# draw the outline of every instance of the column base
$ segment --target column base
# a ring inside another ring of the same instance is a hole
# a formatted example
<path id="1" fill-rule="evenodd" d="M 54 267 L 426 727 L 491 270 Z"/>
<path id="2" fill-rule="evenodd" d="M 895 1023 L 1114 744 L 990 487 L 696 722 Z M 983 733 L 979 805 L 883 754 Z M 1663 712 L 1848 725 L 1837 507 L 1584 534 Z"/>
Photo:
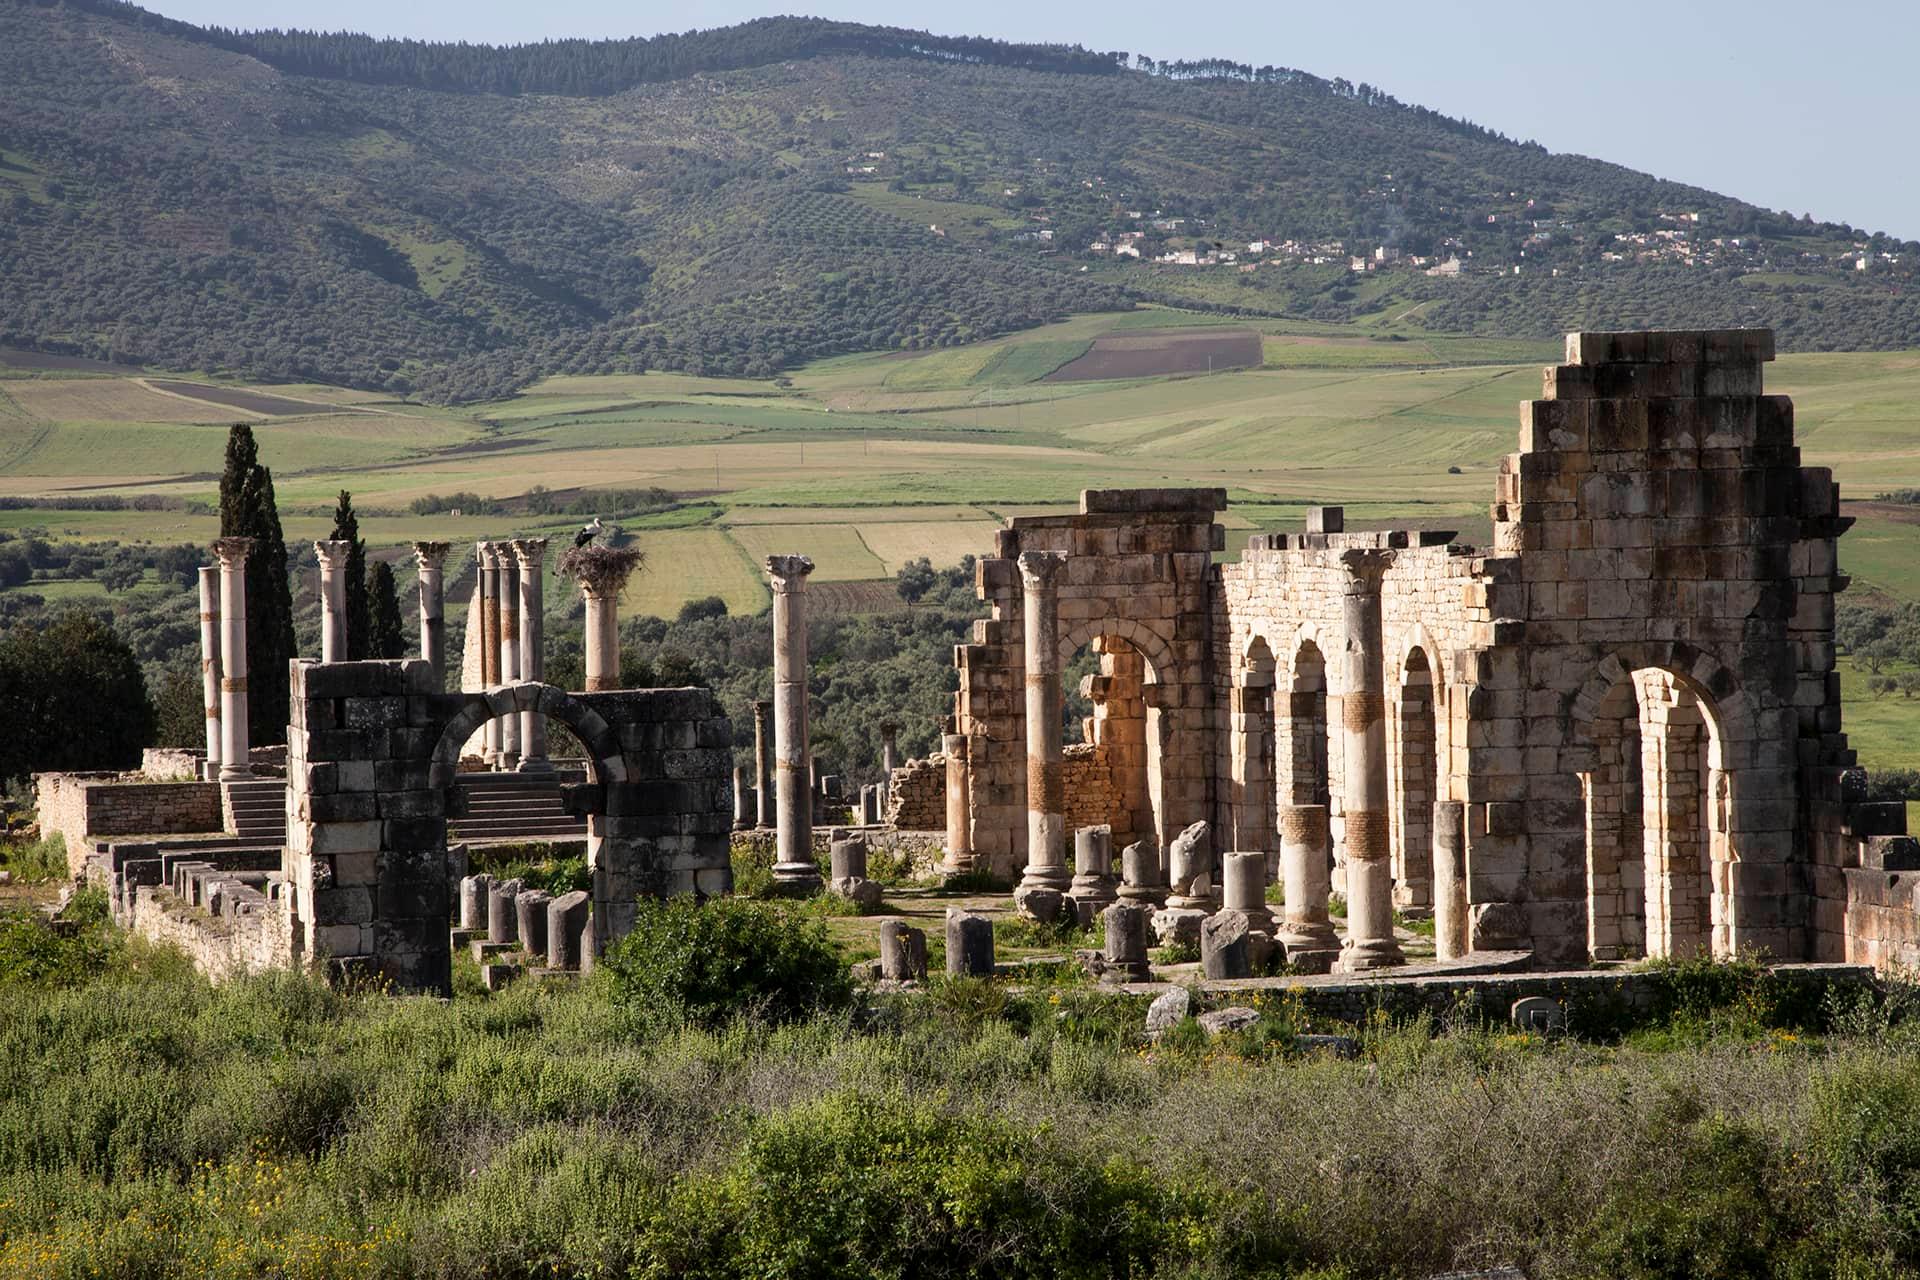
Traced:
<path id="1" fill-rule="evenodd" d="M 1049 889 L 1064 894 L 1072 884 L 1073 874 L 1064 866 L 1035 866 L 1029 865 L 1024 871 L 1021 879 L 1016 887 L 1016 892 L 1031 889 Z"/>
<path id="2" fill-rule="evenodd" d="M 1282 921 L 1275 936 L 1286 949 L 1286 964 L 1302 973 L 1330 973 L 1340 957 L 1341 941 L 1330 923 L 1294 924 Z"/>
<path id="3" fill-rule="evenodd" d="M 1117 891 L 1118 900 L 1145 905 L 1156 908 L 1166 905 L 1169 888 L 1164 885 L 1131 885 L 1123 883 Z"/>
<path id="4" fill-rule="evenodd" d="M 1368 972 L 1375 969 L 1404 966 L 1406 958 L 1400 944 L 1393 938 L 1357 940 L 1349 938 L 1341 950 L 1338 971 L 1344 973 Z"/>
<path id="5" fill-rule="evenodd" d="M 223 763 L 220 768 L 217 780 L 224 783 L 250 781 L 253 777 L 249 766 Z"/>
<path id="6" fill-rule="evenodd" d="M 523 773 L 534 773 L 549 774 L 554 772 L 555 768 L 550 759 L 544 756 L 523 758 L 517 765 L 517 771 Z"/>
<path id="7" fill-rule="evenodd" d="M 798 897 L 815 896 L 824 890 L 824 882 L 817 864 L 811 862 L 797 863 L 776 863 L 771 867 L 775 892 L 781 896 Z"/>

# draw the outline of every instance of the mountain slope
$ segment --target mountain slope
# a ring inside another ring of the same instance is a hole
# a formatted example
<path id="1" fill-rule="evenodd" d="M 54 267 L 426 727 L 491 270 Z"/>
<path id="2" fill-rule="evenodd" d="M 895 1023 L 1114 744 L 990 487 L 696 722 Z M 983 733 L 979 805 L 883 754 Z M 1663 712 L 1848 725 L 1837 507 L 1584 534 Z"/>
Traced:
<path id="1" fill-rule="evenodd" d="M 1280 69 L 1184 64 L 785 18 L 653 41 L 561 42 L 515 51 L 284 33 L 206 32 L 106 0 L 54 7 L 0 0 L 0 342 L 178 367 L 381 386 L 452 400 L 499 394 L 543 373 L 656 368 L 758 376 L 835 351 L 951 345 L 1141 298 L 1327 320 L 1387 318 L 1472 333 L 1539 334 L 1582 324 L 1773 323 L 1789 348 L 1920 346 L 1920 302 L 1910 286 L 1919 248 L 1796 219 L 1580 157 L 1557 156 L 1357 87 Z M 1087 253 L 1128 233 L 1147 251 L 1212 258 L 1257 238 L 1297 242 L 1251 261 L 1194 268 Z M 1436 279 L 1407 262 L 1460 258 L 1463 275 Z M 1378 248 L 1382 270 L 1353 273 L 1348 256 Z"/>

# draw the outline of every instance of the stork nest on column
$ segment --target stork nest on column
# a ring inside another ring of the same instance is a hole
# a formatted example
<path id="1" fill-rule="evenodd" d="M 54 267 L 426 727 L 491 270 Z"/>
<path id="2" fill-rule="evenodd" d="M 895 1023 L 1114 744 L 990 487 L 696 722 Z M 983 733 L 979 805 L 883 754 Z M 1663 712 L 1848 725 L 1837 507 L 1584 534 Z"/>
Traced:
<path id="1" fill-rule="evenodd" d="M 596 595 L 615 594 L 622 590 L 632 573 L 644 567 L 647 555 L 637 547 L 616 547 L 591 544 L 567 548 L 556 563 L 559 572 L 576 580 L 586 592 Z"/>

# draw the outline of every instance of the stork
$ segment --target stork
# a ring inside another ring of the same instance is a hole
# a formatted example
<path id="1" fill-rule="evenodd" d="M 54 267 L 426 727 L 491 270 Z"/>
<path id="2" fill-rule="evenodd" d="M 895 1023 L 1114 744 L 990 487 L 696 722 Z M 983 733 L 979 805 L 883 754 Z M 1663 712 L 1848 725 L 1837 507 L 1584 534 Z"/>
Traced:
<path id="1" fill-rule="evenodd" d="M 583 548 L 588 545 L 602 532 L 603 528 L 600 518 L 596 515 L 592 520 L 577 533 L 574 544 L 576 548 Z"/>

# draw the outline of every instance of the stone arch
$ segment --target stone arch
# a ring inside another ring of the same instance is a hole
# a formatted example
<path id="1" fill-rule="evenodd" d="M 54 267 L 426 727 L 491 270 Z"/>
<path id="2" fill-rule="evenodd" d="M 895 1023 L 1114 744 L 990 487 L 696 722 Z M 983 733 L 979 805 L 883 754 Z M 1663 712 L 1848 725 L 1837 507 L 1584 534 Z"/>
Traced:
<path id="1" fill-rule="evenodd" d="M 1439 680 L 1429 652 L 1416 644 L 1409 648 L 1393 673 L 1396 713 L 1390 723 L 1394 747 L 1390 754 L 1392 790 L 1391 853 L 1395 906 L 1410 912 L 1431 911 L 1435 878 L 1432 818 L 1439 783 L 1437 718 Z"/>
<path id="2" fill-rule="evenodd" d="M 1737 764 L 1745 755 L 1728 747 L 1752 739 L 1752 707 L 1735 678 L 1715 658 L 1679 641 L 1625 646 L 1606 655 L 1572 698 L 1574 738 L 1568 758 L 1579 774 L 1585 806 L 1588 950 L 1595 960 L 1640 955 L 1685 956 L 1704 949 L 1721 958 L 1735 953 L 1740 942 L 1733 870 L 1741 851 L 1732 809 L 1744 782 Z"/>
<path id="3" fill-rule="evenodd" d="M 1059 644 L 1061 665 L 1064 669 L 1082 646 L 1100 646 L 1102 671 L 1092 682 L 1094 732 L 1081 744 L 1066 748 L 1063 766 L 1069 770 L 1092 769 L 1094 786 L 1070 789 L 1083 804 L 1090 796 L 1103 796 L 1083 811 L 1069 814 L 1069 827 L 1103 822 L 1111 826 L 1116 848 L 1140 839 L 1158 839 L 1164 786 L 1161 770 L 1165 717 L 1154 697 L 1154 687 L 1168 673 L 1172 651 L 1154 629 L 1128 619 L 1084 619 L 1063 628 Z"/>
<path id="4" fill-rule="evenodd" d="M 1424 623 L 1416 621 L 1402 632 L 1405 641 L 1398 655 L 1398 665 L 1390 670 L 1404 671 L 1416 650 L 1424 655 L 1431 671 L 1436 711 L 1446 706 L 1448 687 L 1443 661 L 1443 652 Z"/>
<path id="5" fill-rule="evenodd" d="M 461 749 L 475 731 L 491 720 L 524 712 L 534 712 L 566 723 L 587 750 L 587 765 L 590 780 L 600 786 L 627 781 L 627 773 L 617 734 L 603 717 L 555 686 L 528 681 L 467 693 L 459 710 L 445 723 L 433 748 L 431 785 L 437 788 L 451 787 L 456 780 Z"/>

